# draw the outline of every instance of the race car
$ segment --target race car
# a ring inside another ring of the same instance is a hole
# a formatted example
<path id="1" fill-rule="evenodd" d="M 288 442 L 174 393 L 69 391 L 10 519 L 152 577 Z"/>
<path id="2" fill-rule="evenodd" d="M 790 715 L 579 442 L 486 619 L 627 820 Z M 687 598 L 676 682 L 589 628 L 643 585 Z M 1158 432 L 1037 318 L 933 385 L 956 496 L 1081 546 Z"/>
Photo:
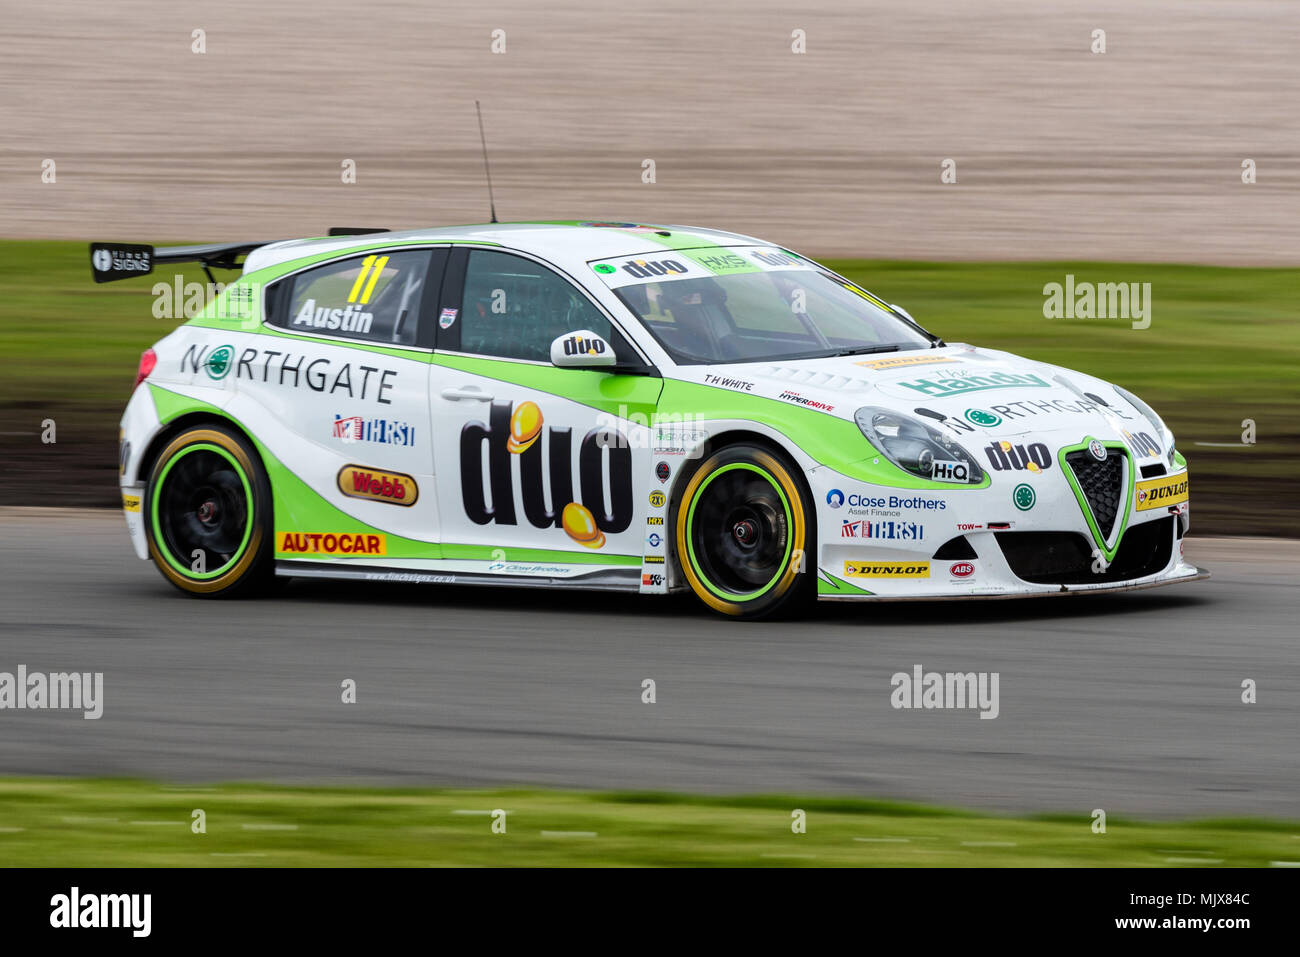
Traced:
<path id="1" fill-rule="evenodd" d="M 905 311 L 798 253 L 752 237 L 696 227 L 579 221 L 481 225 L 397 232 L 346 229 L 319 239 L 161 248 L 120 242 L 91 244 L 92 273 L 100 281 L 143 275 L 177 261 L 242 270 L 202 311 L 144 352 L 121 426 L 120 486 L 134 551 L 189 595 L 212 597 L 264 592 L 276 580 L 298 577 L 608 590 L 657 595 L 689 590 L 716 612 L 747 619 L 793 612 L 809 599 L 858 601 L 1055 595 L 1139 588 L 1207 577 L 1182 557 L 1189 522 L 1187 466 L 1163 420 L 1135 394 L 1095 377 L 1003 352 L 940 340 Z"/>

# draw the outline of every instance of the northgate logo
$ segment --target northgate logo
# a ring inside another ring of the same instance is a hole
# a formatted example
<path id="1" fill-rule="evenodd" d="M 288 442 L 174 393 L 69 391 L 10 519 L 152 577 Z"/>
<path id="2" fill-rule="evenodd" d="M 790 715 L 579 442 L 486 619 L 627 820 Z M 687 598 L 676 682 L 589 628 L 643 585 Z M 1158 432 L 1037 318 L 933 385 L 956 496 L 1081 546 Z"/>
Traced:
<path id="1" fill-rule="evenodd" d="M 574 498 L 572 474 L 573 462 L 572 436 L 570 428 L 544 427 L 542 414 L 536 403 L 524 402 L 517 408 L 509 401 L 493 401 L 487 424 L 476 420 L 463 426 L 460 438 L 460 475 L 465 513 L 477 524 L 517 525 L 514 494 L 514 459 L 518 459 L 524 511 L 528 521 L 537 528 L 561 526 L 572 535 L 577 532 L 586 540 L 603 542 L 603 533 L 620 533 L 630 526 L 633 516 L 632 451 L 623 432 L 605 428 L 593 429 L 584 436 L 576 449 L 581 498 Z M 483 445 L 487 446 L 487 483 L 490 489 L 491 506 L 484 500 Z M 549 478 L 551 507 L 545 501 L 543 468 Z M 608 489 L 603 475 L 608 452 Z M 542 439 L 543 430 L 548 435 L 544 454 Z"/>

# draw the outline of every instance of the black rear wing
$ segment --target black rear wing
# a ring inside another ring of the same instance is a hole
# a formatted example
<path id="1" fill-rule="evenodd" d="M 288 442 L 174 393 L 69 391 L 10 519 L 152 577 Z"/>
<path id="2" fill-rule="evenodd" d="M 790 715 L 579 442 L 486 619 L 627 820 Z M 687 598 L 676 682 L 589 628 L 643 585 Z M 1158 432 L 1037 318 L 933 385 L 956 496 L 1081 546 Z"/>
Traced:
<path id="1" fill-rule="evenodd" d="M 200 263 L 210 280 L 214 282 L 211 272 L 211 268 L 232 269 L 243 268 L 238 259 L 269 242 L 241 242 L 162 247 L 140 244 L 96 242 L 89 245 L 93 278 L 98 284 L 152 273 L 155 265 L 171 263 Z"/>
<path id="2" fill-rule="evenodd" d="M 197 262 L 202 266 L 210 281 L 216 283 L 210 269 L 241 269 L 240 257 L 273 241 L 260 242 L 237 242 L 161 247 L 143 244 L 97 242 L 89 244 L 93 278 L 98 284 L 151 273 L 157 264 Z M 329 236 L 345 236 L 387 232 L 385 228 L 353 227 L 332 227 Z"/>

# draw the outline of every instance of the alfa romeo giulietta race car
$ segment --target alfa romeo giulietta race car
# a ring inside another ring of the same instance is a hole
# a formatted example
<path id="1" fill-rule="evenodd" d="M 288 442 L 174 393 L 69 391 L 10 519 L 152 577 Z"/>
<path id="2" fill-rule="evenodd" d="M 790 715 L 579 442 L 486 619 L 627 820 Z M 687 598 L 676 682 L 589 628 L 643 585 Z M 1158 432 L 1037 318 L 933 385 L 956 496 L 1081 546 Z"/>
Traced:
<path id="1" fill-rule="evenodd" d="M 197 315 L 145 351 L 121 427 L 121 491 L 132 543 L 174 586 L 198 596 L 259 592 L 277 576 L 598 589 L 660 594 L 687 589 L 727 616 L 760 617 L 810 598 L 856 600 L 1031 596 L 1145 587 L 1204 577 L 1181 553 L 1189 521 L 1187 467 L 1161 417 L 1130 392 L 1094 377 L 1002 352 L 939 340 L 905 312 L 801 255 L 750 237 L 701 228 L 604 222 L 475 225 L 405 232 L 359 231 L 298 241 L 161 248 L 100 242 L 91 246 L 92 271 L 100 281 L 146 274 L 167 263 L 185 261 L 243 270 Z"/>

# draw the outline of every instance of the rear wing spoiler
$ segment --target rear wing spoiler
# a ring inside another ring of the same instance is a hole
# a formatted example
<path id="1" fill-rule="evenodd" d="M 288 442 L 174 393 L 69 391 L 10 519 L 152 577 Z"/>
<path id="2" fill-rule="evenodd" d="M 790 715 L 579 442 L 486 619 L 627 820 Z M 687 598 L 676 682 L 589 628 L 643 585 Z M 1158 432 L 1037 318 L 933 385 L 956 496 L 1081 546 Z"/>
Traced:
<path id="1" fill-rule="evenodd" d="M 211 272 L 211 268 L 234 269 L 242 268 L 239 258 L 269 242 L 241 242 L 163 247 L 141 244 L 95 242 L 90 245 L 90 257 L 94 282 L 101 283 L 150 274 L 157 264 L 199 262 L 211 281 L 215 282 Z"/>
<path id="2" fill-rule="evenodd" d="M 200 263 L 211 282 L 215 282 L 211 268 L 238 269 L 243 267 L 238 260 L 252 251 L 273 242 L 238 242 L 161 247 L 144 244 L 97 242 L 89 244 L 93 278 L 97 284 L 149 274 L 157 264 L 180 263 Z M 332 227 L 329 236 L 343 236 L 387 232 L 384 228 L 351 227 Z"/>

